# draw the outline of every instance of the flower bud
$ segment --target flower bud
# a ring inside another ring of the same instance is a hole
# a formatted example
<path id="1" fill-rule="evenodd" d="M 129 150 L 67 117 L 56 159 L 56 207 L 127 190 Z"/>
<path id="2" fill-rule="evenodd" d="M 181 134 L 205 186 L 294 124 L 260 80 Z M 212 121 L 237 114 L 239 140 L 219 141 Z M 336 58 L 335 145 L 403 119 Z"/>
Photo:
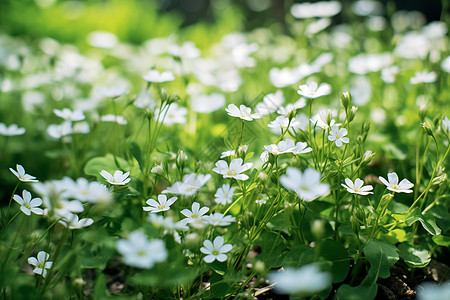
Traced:
<path id="1" fill-rule="evenodd" d="M 177 166 L 181 169 L 183 169 L 188 158 L 184 151 L 183 150 L 179 150 L 176 157 L 176 162 Z"/>
<path id="2" fill-rule="evenodd" d="M 311 227 L 311 231 L 313 234 L 316 240 L 319 241 L 322 239 L 325 233 L 325 225 L 323 220 L 317 219 L 316 221 L 315 219 Z"/>
<path id="3" fill-rule="evenodd" d="M 238 147 L 238 157 L 244 157 L 246 152 L 247 152 L 248 148 L 248 145 L 242 145 Z"/>
<path id="4" fill-rule="evenodd" d="M 152 173 L 160 175 L 164 172 L 163 171 L 162 163 L 158 165 L 158 164 L 155 163 L 154 167 L 151 170 Z"/>
<path id="5" fill-rule="evenodd" d="M 429 120 L 425 120 L 424 122 L 420 124 L 427 134 L 433 137 L 434 135 L 433 130 L 433 126 Z"/>
<path id="6" fill-rule="evenodd" d="M 348 122 L 354 121 L 353 120 L 356 114 L 356 112 L 358 109 L 357 107 L 353 106 L 352 107 L 348 112 Z"/>
<path id="7" fill-rule="evenodd" d="M 367 165 L 371 161 L 375 154 L 376 153 L 372 153 L 372 151 L 368 150 L 363 154 L 362 158 L 362 162 L 367 163 Z"/>
<path id="8" fill-rule="evenodd" d="M 349 106 L 350 106 L 351 102 L 351 95 L 348 91 L 346 92 L 342 92 L 340 96 L 341 102 L 346 111 Z"/>

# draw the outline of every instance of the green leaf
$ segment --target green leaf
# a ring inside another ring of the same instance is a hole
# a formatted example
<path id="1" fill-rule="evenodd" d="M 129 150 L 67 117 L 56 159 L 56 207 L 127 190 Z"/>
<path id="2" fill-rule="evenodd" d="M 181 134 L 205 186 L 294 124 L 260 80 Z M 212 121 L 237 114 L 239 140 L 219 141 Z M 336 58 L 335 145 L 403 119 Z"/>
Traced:
<path id="1" fill-rule="evenodd" d="M 345 279 L 348 273 L 350 268 L 350 264 L 346 250 L 344 246 L 336 241 L 331 239 L 325 239 L 320 247 L 320 255 L 326 259 L 332 262 L 332 266 L 330 270 L 332 274 L 333 278 L 333 283 L 341 282 Z"/>
<path id="2" fill-rule="evenodd" d="M 210 265 L 213 270 L 220 275 L 222 275 L 222 276 L 226 273 L 227 269 L 227 263 L 225 262 L 220 262 L 216 260 Z"/>
<path id="3" fill-rule="evenodd" d="M 441 235 L 436 235 L 432 237 L 432 239 L 437 245 L 446 247 L 450 247 L 450 237 Z"/>
<path id="4" fill-rule="evenodd" d="M 283 259 L 284 258 L 284 254 L 287 250 L 284 242 L 284 238 L 279 233 L 271 232 L 264 232 L 259 238 L 255 244 L 261 246 L 262 251 L 257 257 L 265 263 L 267 267 L 280 267 Z"/>
<path id="5" fill-rule="evenodd" d="M 303 265 L 303 264 L 300 258 L 301 258 L 302 253 L 307 250 L 311 248 L 310 247 L 305 245 L 294 245 L 289 252 L 286 253 L 283 259 L 283 264 L 282 262 L 283 267 L 293 267 L 297 268 Z"/>
<path id="6" fill-rule="evenodd" d="M 135 142 L 131 142 L 130 145 L 130 152 L 137 161 L 139 165 L 140 170 L 142 171 L 144 167 L 143 161 L 142 158 L 142 152 L 140 146 Z"/>
<path id="7" fill-rule="evenodd" d="M 364 248 L 363 251 L 372 266 L 375 265 L 379 266 L 379 270 L 377 271 L 379 278 L 386 278 L 390 276 L 390 268 L 398 261 L 399 257 L 398 249 L 394 246 L 383 241 L 375 240 L 370 240 Z"/>
<path id="8" fill-rule="evenodd" d="M 404 151 L 398 148 L 395 144 L 391 143 L 389 143 L 384 145 L 384 149 L 388 158 L 399 159 L 397 160 L 402 160 L 406 159 L 407 155 L 404 153 L 407 153 L 407 151 Z"/>
<path id="9" fill-rule="evenodd" d="M 440 228 L 436 225 L 436 222 L 433 216 L 431 215 L 425 215 L 427 216 L 422 216 L 419 220 L 423 227 L 432 235 L 439 235 L 441 232 Z"/>
<path id="10" fill-rule="evenodd" d="M 216 272 L 212 272 L 212 274 L 210 280 L 211 284 L 210 289 L 212 298 L 218 299 L 222 298 L 226 295 L 228 290 L 230 287 L 228 283 L 223 280 L 223 275 L 217 274 Z"/>
<path id="11" fill-rule="evenodd" d="M 93 299 L 103 299 L 107 298 L 106 291 L 106 275 L 98 271 L 97 274 L 97 278 L 95 282 Z"/>
<path id="12" fill-rule="evenodd" d="M 102 177 L 99 173 L 100 171 L 105 170 L 111 173 L 119 169 L 123 171 L 129 170 L 130 166 L 126 160 L 122 158 L 116 157 L 116 160 L 112 154 L 107 154 L 106 156 L 100 157 L 95 157 L 89 160 L 86 164 L 84 168 L 84 172 L 88 175 L 96 176 L 98 178 Z"/>
<path id="13" fill-rule="evenodd" d="M 410 245 L 406 243 L 403 243 L 398 246 L 400 258 L 402 258 L 408 266 L 415 268 L 421 268 L 426 266 L 431 261 L 431 257 L 430 253 L 426 250 L 422 249 L 417 249 Z"/>
<path id="14" fill-rule="evenodd" d="M 352 236 L 356 236 L 356 234 L 353 230 L 350 222 L 348 222 L 343 224 L 338 227 L 338 232 L 342 234 Z"/>
<path id="15" fill-rule="evenodd" d="M 353 287 L 347 284 L 342 285 L 337 291 L 336 296 L 336 300 L 372 300 L 377 296 L 378 287 L 376 283 L 378 276 L 378 271 L 380 270 L 382 262 L 382 258 L 378 256 L 378 261 L 371 264 L 371 268 L 369 269 L 368 274 L 361 283 L 360 285 Z"/>

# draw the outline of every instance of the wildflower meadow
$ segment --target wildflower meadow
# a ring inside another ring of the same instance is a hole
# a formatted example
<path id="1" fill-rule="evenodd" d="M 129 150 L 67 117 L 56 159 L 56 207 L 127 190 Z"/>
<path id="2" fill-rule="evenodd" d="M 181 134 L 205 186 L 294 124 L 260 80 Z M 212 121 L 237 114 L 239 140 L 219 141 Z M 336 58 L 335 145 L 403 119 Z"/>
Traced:
<path id="1" fill-rule="evenodd" d="M 391 1 L 184 1 L 190 17 L 198 3 L 207 3 L 205 18 L 184 25 L 182 12 L 164 10 L 163 1 L 117 1 L 7 0 L 0 6 L 0 154 L 0 298 L 5 299 L 333 299 L 345 300 L 398 299 L 450 300 L 450 179 L 450 86 L 449 1 L 443 0 L 433 20 L 420 10 L 401 10 Z"/>

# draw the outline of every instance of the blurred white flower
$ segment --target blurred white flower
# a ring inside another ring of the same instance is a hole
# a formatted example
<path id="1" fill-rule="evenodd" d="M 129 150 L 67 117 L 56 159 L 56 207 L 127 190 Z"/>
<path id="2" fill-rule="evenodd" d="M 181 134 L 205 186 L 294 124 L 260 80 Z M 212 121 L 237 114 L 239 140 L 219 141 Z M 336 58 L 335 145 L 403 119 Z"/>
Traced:
<path id="1" fill-rule="evenodd" d="M 47 269 L 51 268 L 53 264 L 53 262 L 47 260 L 49 260 L 50 255 L 44 251 L 40 251 L 37 255 L 37 259 L 36 257 L 29 257 L 27 261 L 28 261 L 28 263 L 34 266 L 33 273 L 40 275 L 41 275 L 45 278 L 47 274 Z"/>
<path id="2" fill-rule="evenodd" d="M 206 263 L 211 263 L 216 260 L 223 262 L 227 259 L 227 255 L 225 253 L 229 252 L 233 248 L 231 244 L 224 244 L 224 238 L 220 236 L 217 236 L 212 243 L 210 240 L 205 240 L 203 244 L 205 246 L 200 248 L 200 251 L 207 255 L 203 258 Z"/>
<path id="3" fill-rule="evenodd" d="M 26 190 L 23 190 L 22 195 L 22 197 L 16 194 L 12 198 L 20 205 L 20 209 L 23 213 L 27 215 L 31 215 L 31 212 L 38 215 L 42 215 L 44 210 L 38 207 L 42 204 L 42 200 L 39 198 L 33 198 L 32 200 L 32 196 L 31 193 Z"/>
<path id="4" fill-rule="evenodd" d="M 160 195 L 162 194 L 158 195 L 158 202 L 151 198 L 146 201 L 146 203 L 150 206 L 146 207 L 142 207 L 144 211 L 149 211 L 154 213 L 163 211 L 167 211 L 169 210 L 171 205 L 177 200 L 177 197 L 172 197 L 168 200 L 166 195 Z"/>
<path id="5" fill-rule="evenodd" d="M 128 172 L 124 173 L 124 172 L 120 170 L 116 170 L 113 175 L 106 171 L 107 170 L 103 170 L 99 172 L 102 177 L 104 177 L 106 181 L 112 185 L 124 185 L 128 183 L 132 179 L 128 178 L 130 172 Z"/>
<path id="6" fill-rule="evenodd" d="M 409 59 L 413 59 L 417 58 L 420 59 L 424 59 L 428 54 L 430 50 L 430 44 L 427 38 L 423 34 L 415 33 L 408 33 L 402 36 L 400 40 L 397 44 L 395 50 L 394 48 L 394 53 L 398 55 L 403 58 Z"/>
<path id="7" fill-rule="evenodd" d="M 59 139 L 66 136 L 71 135 L 73 132 L 72 127 L 72 123 L 69 121 L 64 121 L 63 123 L 59 124 L 50 124 L 47 128 L 47 132 L 49 136 L 55 139 Z"/>
<path id="8" fill-rule="evenodd" d="M 155 100 L 149 95 L 148 91 L 144 90 L 140 92 L 138 96 L 134 102 L 134 105 L 139 108 L 149 110 L 153 112 L 157 104 Z"/>
<path id="9" fill-rule="evenodd" d="M 123 116 L 119 115 L 108 114 L 101 117 L 101 121 L 106 122 L 114 122 L 120 125 L 127 125 L 128 122 L 127 121 Z"/>
<path id="10" fill-rule="evenodd" d="M 319 267 L 315 265 L 307 265 L 297 269 L 287 268 L 282 271 L 272 272 L 269 275 L 269 282 L 275 284 L 275 290 L 280 293 L 285 294 L 290 294 L 311 295 L 324 289 L 331 285 L 332 281 L 332 277 L 329 273 L 320 271 Z"/>
<path id="11" fill-rule="evenodd" d="M 450 56 L 447 56 L 446 58 L 441 61 L 441 66 L 442 70 L 448 73 L 450 73 Z"/>
<path id="12" fill-rule="evenodd" d="M 414 85 L 421 83 L 430 83 L 435 82 L 437 78 L 437 74 L 436 73 L 432 71 L 432 72 L 423 71 L 421 72 L 416 72 L 414 76 L 410 78 L 410 83 Z"/>
<path id="13" fill-rule="evenodd" d="M 175 78 L 172 72 L 169 71 L 165 71 L 161 73 L 157 70 L 151 70 L 146 73 L 146 74 L 142 76 L 143 79 L 148 82 L 161 83 L 173 81 L 175 80 Z"/>
<path id="14" fill-rule="evenodd" d="M 8 126 L 5 124 L 0 122 L 0 135 L 7 136 L 15 136 L 22 135 L 26 132 L 25 128 L 20 127 L 16 124 L 12 124 L 9 126 Z"/>
<path id="15" fill-rule="evenodd" d="M 87 39 L 88 43 L 93 46 L 98 48 L 111 49 L 115 47 L 118 43 L 118 39 L 116 35 L 112 33 L 108 32 L 100 31 L 95 31 L 88 34 Z"/>
<path id="16" fill-rule="evenodd" d="M 172 103 L 169 107 L 165 107 L 160 114 L 160 110 L 159 108 L 155 110 L 155 117 L 159 117 L 158 122 L 162 122 L 166 125 L 169 126 L 175 124 L 184 124 L 187 122 L 186 118 L 187 112 L 188 114 L 188 109 L 184 107 L 179 107 L 177 103 Z"/>
<path id="17" fill-rule="evenodd" d="M 307 18 L 322 17 L 331 17 L 337 15 L 341 10 L 342 6 L 340 2 L 336 1 L 318 1 L 320 2 L 309 3 L 311 2 L 297 3 L 293 4 L 290 9 L 291 14 L 296 18 L 301 19 Z"/>
<path id="18" fill-rule="evenodd" d="M 199 57 L 200 55 L 200 51 L 195 45 L 193 42 L 187 42 L 180 46 L 179 46 L 175 44 L 170 45 L 167 50 L 168 53 L 176 57 L 182 58 L 185 59 L 194 59 Z"/>
<path id="19" fill-rule="evenodd" d="M 124 87 L 117 86 L 114 86 L 110 87 L 102 87 L 98 89 L 98 93 L 103 96 L 105 97 L 112 98 L 117 98 L 123 95 L 125 95 L 129 94 L 129 90 Z"/>
<path id="20" fill-rule="evenodd" d="M 224 94 L 214 93 L 213 94 L 207 95 L 201 95 L 193 96 L 192 99 L 192 110 L 199 113 L 210 113 L 217 110 L 221 108 L 225 105 L 226 101 Z"/>
<path id="21" fill-rule="evenodd" d="M 396 75 L 399 73 L 399 68 L 396 66 L 391 66 L 389 67 L 383 68 L 381 71 L 381 79 L 386 83 L 393 83 L 395 80 Z"/>
<path id="22" fill-rule="evenodd" d="M 323 196 L 329 193 L 330 188 L 328 184 L 320 182 L 321 178 L 320 172 L 311 168 L 307 168 L 303 174 L 299 169 L 292 167 L 288 167 L 285 175 L 281 175 L 279 180 L 282 185 L 287 189 L 295 192 L 299 197 L 301 199 L 308 202 L 312 201 L 318 197 Z"/>
<path id="23" fill-rule="evenodd" d="M 195 173 L 191 173 L 183 176 L 183 181 L 179 181 L 175 182 L 172 186 L 162 191 L 162 193 L 166 193 L 179 195 L 183 195 L 189 197 L 193 195 L 208 182 L 211 177 L 211 174 L 207 174 L 205 175 L 201 174 L 197 175 Z"/>
<path id="24" fill-rule="evenodd" d="M 356 74 L 363 75 L 372 72 L 377 72 L 386 67 L 390 66 L 394 62 L 394 58 L 392 54 L 388 53 L 381 53 L 377 54 L 360 54 L 350 59 L 348 63 L 348 67 L 349 71 Z"/>
<path id="25" fill-rule="evenodd" d="M 140 231 L 134 231 L 129 234 L 128 239 L 119 239 L 116 244 L 117 251 L 123 256 L 124 263 L 130 266 L 147 269 L 153 267 L 155 263 L 165 261 L 168 255 L 163 240 L 156 239 L 149 241 L 146 235 Z"/>
<path id="26" fill-rule="evenodd" d="M 263 101 L 257 104 L 255 108 L 255 112 L 258 113 L 263 116 L 266 115 L 270 114 L 276 111 L 283 104 L 285 100 L 283 94 L 281 90 L 279 90 L 274 93 L 272 93 L 268 94 L 263 97 Z"/>
<path id="27" fill-rule="evenodd" d="M 439 300 L 450 299 L 450 281 L 446 281 L 444 282 L 443 282 L 438 285 L 436 283 L 432 282 L 424 282 L 417 286 L 415 290 L 417 291 L 417 300 Z"/>
<path id="28" fill-rule="evenodd" d="M 52 111 L 56 114 L 55 115 L 65 120 L 66 121 L 80 121 L 85 119 L 85 117 L 82 111 L 81 110 L 77 110 L 73 111 L 71 109 L 67 108 L 63 108 L 62 110 L 55 109 Z"/>
<path id="29" fill-rule="evenodd" d="M 349 193 L 353 193 L 361 195 L 365 195 L 372 194 L 374 193 L 369 191 L 373 190 L 373 189 L 372 185 L 363 186 L 364 182 L 364 181 L 358 178 L 356 179 L 354 183 L 352 182 L 350 178 L 346 178 L 345 181 L 346 184 L 340 184 L 345 188 L 346 188 Z"/>
<path id="30" fill-rule="evenodd" d="M 16 170 L 9 168 L 9 169 L 20 181 L 25 182 L 37 182 L 39 181 L 35 179 L 37 178 L 26 173 L 25 170 L 22 165 L 16 164 Z"/>
<path id="31" fill-rule="evenodd" d="M 223 178 L 234 178 L 237 180 L 247 180 L 249 177 L 246 175 L 241 173 L 246 171 L 250 169 L 253 165 L 252 163 L 247 163 L 243 164 L 243 162 L 242 158 L 236 158 L 238 159 L 234 159 L 230 162 L 230 166 L 226 161 L 222 160 L 219 160 L 215 165 L 217 166 L 211 170 L 219 174 L 223 175 Z"/>
<path id="32" fill-rule="evenodd" d="M 217 213 L 213 213 L 206 217 L 206 220 L 210 225 L 215 226 L 227 226 L 231 224 L 231 223 L 235 221 L 235 218 L 229 215 L 225 216 L 221 213 L 215 212 Z"/>
<path id="33" fill-rule="evenodd" d="M 388 190 L 399 193 L 412 193 L 413 191 L 414 190 L 409 190 L 415 185 L 406 179 L 404 179 L 399 183 L 398 175 L 394 172 L 390 173 L 388 173 L 388 181 L 382 177 L 380 176 L 379 175 L 379 180 L 385 185 L 386 185 Z"/>

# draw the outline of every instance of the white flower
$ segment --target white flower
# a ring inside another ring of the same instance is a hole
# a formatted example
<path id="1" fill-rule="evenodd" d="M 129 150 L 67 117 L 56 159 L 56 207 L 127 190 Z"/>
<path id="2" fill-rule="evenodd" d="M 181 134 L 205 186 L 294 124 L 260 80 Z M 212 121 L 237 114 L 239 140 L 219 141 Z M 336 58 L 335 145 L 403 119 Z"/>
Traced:
<path id="1" fill-rule="evenodd" d="M 107 170 L 104 170 L 100 171 L 100 175 L 101 175 L 105 178 L 107 182 L 113 185 L 124 185 L 128 183 L 132 179 L 128 178 L 127 177 L 129 176 L 130 172 L 122 173 L 124 172 L 120 170 L 116 170 L 112 176 L 109 172 L 105 171 Z"/>
<path id="2" fill-rule="evenodd" d="M 126 95 L 130 92 L 124 87 L 117 86 L 114 86 L 110 87 L 102 87 L 98 89 L 99 94 L 105 97 L 113 98 L 117 98 L 123 95 Z"/>
<path id="3" fill-rule="evenodd" d="M 85 119 L 85 117 L 82 111 L 81 110 L 77 110 L 73 111 L 71 109 L 67 108 L 63 108 L 62 110 L 55 109 L 52 111 L 56 114 L 55 115 L 67 121 L 80 121 Z"/>
<path id="4" fill-rule="evenodd" d="M 384 68 L 389 66 L 393 63 L 394 59 L 393 55 L 389 53 L 380 53 L 378 54 L 361 54 L 354 57 L 350 59 L 348 63 L 348 67 L 349 71 L 356 74 L 363 75 L 372 72 L 377 72 Z"/>
<path id="5" fill-rule="evenodd" d="M 207 255 L 203 258 L 204 262 L 211 263 L 215 260 L 219 260 L 217 261 L 223 262 L 227 259 L 227 255 L 225 253 L 229 252 L 233 248 L 231 244 L 224 244 L 224 238 L 220 236 L 217 236 L 212 243 L 210 240 L 205 240 L 203 243 L 204 247 L 201 247 L 200 251 Z"/>
<path id="6" fill-rule="evenodd" d="M 306 106 L 306 99 L 303 97 L 302 97 L 299 99 L 294 103 L 288 103 L 285 107 L 281 106 L 279 108 L 277 111 L 277 113 L 286 117 L 290 114 L 296 112 L 296 110 L 302 108 Z"/>
<path id="7" fill-rule="evenodd" d="M 229 167 L 227 163 L 227 162 L 223 160 L 219 160 L 215 165 L 217 166 L 211 171 L 213 171 L 219 174 L 223 175 L 223 178 L 234 178 L 237 180 L 246 180 L 250 177 L 244 174 L 239 174 L 246 171 L 250 169 L 253 165 L 252 163 L 247 163 L 243 164 L 243 162 L 242 158 L 236 158 L 238 159 L 233 159 L 230 163 Z"/>
<path id="8" fill-rule="evenodd" d="M 166 107 L 160 112 L 159 108 L 155 110 L 155 117 L 158 118 L 158 122 L 163 123 L 168 126 L 175 124 L 184 124 L 187 122 L 186 118 L 187 112 L 188 114 L 188 109 L 184 107 L 179 107 L 177 103 L 173 103 L 169 105 L 171 106 Z"/>
<path id="9" fill-rule="evenodd" d="M 153 112 L 157 104 L 155 100 L 150 96 L 147 90 L 144 90 L 140 92 L 138 96 L 134 102 L 134 105 L 139 108 L 149 110 Z"/>
<path id="10" fill-rule="evenodd" d="M 394 172 L 390 173 L 388 173 L 388 181 L 382 177 L 380 176 L 379 175 L 379 180 L 384 184 L 386 185 L 388 190 L 399 193 L 412 193 L 413 191 L 414 190 L 409 190 L 415 185 L 406 179 L 404 179 L 399 183 L 398 175 Z"/>
<path id="11" fill-rule="evenodd" d="M 91 45 L 98 48 L 109 49 L 111 49 L 115 47 L 118 43 L 118 39 L 116 35 L 112 33 L 103 31 L 93 31 L 95 32 L 90 32 L 87 37 L 87 42 Z"/>
<path id="12" fill-rule="evenodd" d="M 229 215 L 225 216 L 221 213 L 216 212 L 216 213 L 211 214 L 205 218 L 207 222 L 211 225 L 216 226 L 227 226 L 231 224 L 231 223 L 235 221 L 235 218 Z"/>
<path id="13" fill-rule="evenodd" d="M 441 66 L 442 70 L 448 73 L 450 73 L 450 56 L 447 56 L 446 58 L 441 61 Z"/>
<path id="14" fill-rule="evenodd" d="M 117 241 L 116 246 L 117 250 L 123 257 L 124 263 L 130 266 L 147 269 L 153 267 L 156 262 L 161 262 L 167 259 L 168 253 L 162 240 L 157 239 L 149 241 L 146 235 L 140 231 L 134 231 L 129 234 L 128 239 L 121 239 Z"/>
<path id="15" fill-rule="evenodd" d="M 432 71 L 432 72 L 423 71 L 421 72 L 416 72 L 414 76 L 410 79 L 410 83 L 414 85 L 421 83 L 430 83 L 435 82 L 437 78 L 437 74 L 436 73 Z"/>
<path id="16" fill-rule="evenodd" d="M 309 82 L 309 83 L 302 85 L 299 86 L 299 91 L 298 89 L 297 93 L 307 98 L 314 99 L 331 93 L 331 87 L 329 84 L 325 83 L 320 84 L 320 86 L 315 82 Z"/>
<path id="17" fill-rule="evenodd" d="M 148 221 L 155 225 L 155 226 L 162 227 L 170 231 L 177 230 L 187 230 L 190 228 L 185 224 L 186 223 L 181 221 L 175 222 L 174 222 L 171 216 L 164 217 L 161 215 L 153 214 L 149 214 L 147 218 L 147 222 Z"/>
<path id="18" fill-rule="evenodd" d="M 295 192 L 299 197 L 301 199 L 308 202 L 312 201 L 316 198 L 328 194 L 330 188 L 328 184 L 320 182 L 321 178 L 320 172 L 311 168 L 307 168 L 303 174 L 299 169 L 292 167 L 288 167 L 286 171 L 286 175 L 280 176 L 280 183 L 287 189 Z"/>
<path id="19" fill-rule="evenodd" d="M 269 72 L 269 78 L 272 85 L 278 88 L 282 88 L 296 83 L 303 78 L 302 77 L 302 76 L 297 68 L 292 69 L 288 68 L 279 69 L 277 68 L 272 68 Z"/>
<path id="20" fill-rule="evenodd" d="M 210 174 L 203 175 L 203 174 L 196 175 L 195 173 L 191 173 L 183 176 L 183 180 L 181 183 L 180 181 L 176 182 L 170 187 L 169 187 L 161 193 L 167 193 L 179 195 L 183 195 L 187 197 L 194 195 L 194 194 L 208 182 L 211 177 Z"/>
<path id="21" fill-rule="evenodd" d="M 391 67 L 383 68 L 381 71 L 381 79 L 386 83 L 393 83 L 395 80 L 395 76 L 399 73 L 399 69 L 398 66 L 389 66 Z"/>
<path id="22" fill-rule="evenodd" d="M 333 141 L 334 141 L 336 146 L 339 147 L 340 147 L 344 144 L 342 143 L 349 143 L 349 138 L 344 136 L 348 135 L 347 134 L 347 130 L 348 129 L 344 128 L 339 129 L 339 126 L 335 125 L 334 124 L 331 128 L 331 130 L 328 137 L 328 140 Z"/>
<path id="23" fill-rule="evenodd" d="M 150 70 L 142 77 L 145 81 L 150 82 L 160 83 L 173 81 L 176 79 L 175 78 L 172 72 L 168 71 L 163 72 L 161 73 L 157 70 Z"/>
<path id="24" fill-rule="evenodd" d="M 441 123 L 441 130 L 445 133 L 450 134 L 450 119 L 446 116 L 445 116 Z"/>
<path id="25" fill-rule="evenodd" d="M 100 203 L 109 203 L 112 201 L 113 195 L 111 194 L 106 186 L 96 181 L 90 182 L 85 178 L 79 178 L 75 181 L 68 177 L 66 177 L 63 179 L 66 190 L 68 197 L 74 198 L 83 202 Z"/>
<path id="26" fill-rule="evenodd" d="M 69 135 L 73 133 L 72 127 L 72 123 L 70 121 L 66 121 L 60 124 L 50 124 L 47 128 L 47 132 L 52 138 L 59 139 L 65 136 Z"/>
<path id="27" fill-rule="evenodd" d="M 12 198 L 20 205 L 20 210 L 28 216 L 33 212 L 34 214 L 41 215 L 43 214 L 43 209 L 42 209 L 38 207 L 42 204 L 42 200 L 40 198 L 36 198 L 32 199 L 31 193 L 25 190 L 23 190 L 22 195 L 22 197 L 16 194 Z"/>
<path id="28" fill-rule="evenodd" d="M 256 113 L 258 113 L 263 116 L 266 115 L 270 114 L 274 112 L 283 104 L 285 100 L 283 94 L 281 90 L 278 90 L 277 92 L 265 95 L 262 102 L 258 103 L 255 108 Z"/>
<path id="29" fill-rule="evenodd" d="M 8 169 L 21 181 L 24 182 L 37 182 L 39 181 L 35 179 L 37 178 L 26 173 L 25 170 L 22 165 L 17 164 L 16 167 L 17 171 L 11 168 Z"/>
<path id="30" fill-rule="evenodd" d="M 207 95 L 203 95 L 193 96 L 191 106 L 193 111 L 200 113 L 210 113 L 215 111 L 221 108 L 225 105 L 226 101 L 224 94 L 214 93 L 213 94 Z"/>
<path id="31" fill-rule="evenodd" d="M 291 6 L 290 11 L 293 16 L 298 19 L 318 17 L 331 17 L 337 15 L 341 10 L 342 6 L 339 1 L 321 1 L 313 3 L 308 2 L 302 3 L 296 3 Z"/>
<path id="32" fill-rule="evenodd" d="M 228 157 L 230 156 L 234 156 L 236 155 L 235 150 L 228 150 L 221 153 L 221 157 L 220 158 Z M 241 153 L 246 153 L 248 149 L 248 145 L 242 145 L 238 147 L 238 154 Z"/>
<path id="33" fill-rule="evenodd" d="M 156 174 L 161 175 L 163 172 L 163 168 L 162 163 L 158 164 L 160 165 L 156 164 L 152 167 L 151 172 Z"/>
<path id="34" fill-rule="evenodd" d="M 157 212 L 165 211 L 169 210 L 171 205 L 177 200 L 177 197 L 173 197 L 169 199 L 168 200 L 166 195 L 158 195 L 158 202 L 153 199 L 149 199 L 145 202 L 150 206 L 148 207 L 143 207 L 143 211 L 148 211 L 156 213 Z"/>
<path id="35" fill-rule="evenodd" d="M 364 182 L 364 181 L 358 178 L 356 179 L 354 183 L 348 178 L 346 178 L 345 181 L 346 185 L 344 184 L 340 184 L 345 188 L 346 188 L 348 192 L 357 194 L 361 195 L 365 195 L 372 194 L 374 193 L 369 191 L 373 190 L 373 189 L 372 185 L 363 186 Z"/>
<path id="36" fill-rule="evenodd" d="M 204 226 L 204 220 L 205 222 L 207 216 L 203 216 L 209 211 L 209 207 L 204 207 L 200 208 L 200 204 L 198 202 L 194 202 L 192 205 L 191 210 L 187 209 L 183 209 L 181 212 L 186 218 L 181 221 L 185 224 L 190 224 L 194 226 L 195 227 L 200 228 Z"/>
<path id="37" fill-rule="evenodd" d="M 287 268 L 283 271 L 273 272 L 269 274 L 269 281 L 275 284 L 275 290 L 284 294 L 295 294 L 310 295 L 320 291 L 331 285 L 332 278 L 330 274 L 325 272 L 321 272 L 319 268 L 315 265 L 307 265 L 297 269 Z"/>
<path id="38" fill-rule="evenodd" d="M 114 122 L 120 125 L 125 125 L 128 123 L 126 119 L 123 116 L 119 115 L 108 114 L 101 117 L 101 121 L 106 122 Z"/>
<path id="39" fill-rule="evenodd" d="M 284 141 L 280 141 L 277 145 L 273 144 L 267 146 L 263 146 L 263 149 L 274 155 L 277 155 L 287 153 L 292 153 L 296 155 L 298 154 L 307 153 L 312 151 L 312 148 L 308 147 L 307 148 L 307 143 L 299 142 L 298 141 L 295 145 L 293 140 L 292 140 L 288 138 Z"/>
<path id="40" fill-rule="evenodd" d="M 79 219 L 78 215 L 69 212 L 64 215 L 62 220 L 58 222 L 69 229 L 80 229 L 86 227 L 87 227 L 93 224 L 94 220 L 90 218 L 87 218 Z"/>
<path id="41" fill-rule="evenodd" d="M 15 136 L 22 135 L 26 132 L 25 128 L 18 127 L 18 125 L 16 124 L 12 124 L 9 126 L 3 123 L 0 123 L 0 135 L 7 136 Z"/>
<path id="42" fill-rule="evenodd" d="M 218 188 L 214 196 L 215 198 L 215 202 L 220 204 L 225 205 L 228 203 L 231 203 L 232 201 L 233 194 L 235 187 L 230 187 L 230 184 L 226 183 L 227 184 L 223 184 L 222 187 Z"/>
<path id="43" fill-rule="evenodd" d="M 45 278 L 47 274 L 47 269 L 51 268 L 53 264 L 53 262 L 48 261 L 50 255 L 44 251 L 41 251 L 37 254 L 37 258 L 33 257 L 29 257 L 28 259 L 28 263 L 34 266 L 35 266 L 33 273 L 40 275 L 41 275 Z"/>
<path id="44" fill-rule="evenodd" d="M 254 119 L 258 119 L 262 117 L 262 115 L 258 113 L 251 113 L 251 108 L 248 107 L 244 105 L 240 105 L 239 109 L 235 104 L 231 104 L 225 109 L 229 116 L 236 117 L 243 119 L 244 120 L 251 121 Z"/>

